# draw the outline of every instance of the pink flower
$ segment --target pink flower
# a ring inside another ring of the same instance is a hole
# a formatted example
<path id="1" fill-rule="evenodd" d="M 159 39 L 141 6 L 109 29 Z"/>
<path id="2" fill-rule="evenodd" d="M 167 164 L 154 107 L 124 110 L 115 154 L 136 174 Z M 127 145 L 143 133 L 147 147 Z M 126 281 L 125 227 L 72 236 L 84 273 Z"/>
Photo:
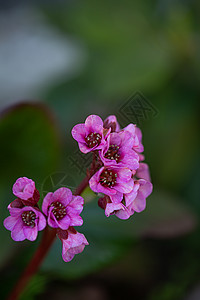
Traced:
<path id="1" fill-rule="evenodd" d="M 84 235 L 76 231 L 73 227 L 68 227 L 70 228 L 66 231 L 59 230 L 58 232 L 58 236 L 59 238 L 62 242 L 62 256 L 64 261 L 67 262 L 71 261 L 74 257 L 76 254 L 80 253 L 84 250 L 85 246 L 89 244 L 87 240 Z"/>
<path id="2" fill-rule="evenodd" d="M 80 196 L 73 196 L 71 190 L 67 188 L 63 187 L 64 188 L 60 188 L 53 193 L 51 192 L 46 195 L 43 201 L 42 210 L 47 217 L 48 225 L 54 228 L 60 228 L 66 230 L 71 226 L 82 226 L 83 222 L 82 218 L 79 216 L 83 209 L 84 199 Z"/>
<path id="3" fill-rule="evenodd" d="M 35 187 L 35 183 L 33 180 L 29 179 L 26 177 L 21 177 L 19 178 L 18 178 L 13 186 L 13 194 L 20 199 L 21 199 L 24 205 L 34 205 L 38 202 L 40 197 L 39 194 L 38 190 Z"/>
<path id="4" fill-rule="evenodd" d="M 103 126 L 106 130 L 107 129 L 111 128 L 111 132 L 119 132 L 120 130 L 120 126 L 115 115 L 112 115 L 108 116 L 104 121 Z"/>
<path id="5" fill-rule="evenodd" d="M 130 214 L 128 210 L 125 205 L 121 203 L 117 204 L 116 204 L 112 202 L 108 202 L 106 206 L 105 213 L 105 214 L 108 218 L 109 216 L 114 214 L 119 218 L 124 220 L 129 218 L 130 216 Z"/>
<path id="6" fill-rule="evenodd" d="M 133 124 L 130 124 L 123 129 L 125 131 L 126 131 L 130 132 L 132 135 L 134 139 L 133 148 L 136 152 L 140 153 L 144 151 L 144 148 L 142 144 L 142 135 L 141 131 L 137 126 Z"/>
<path id="7" fill-rule="evenodd" d="M 106 142 L 104 136 L 103 120 L 98 116 L 96 115 L 91 115 L 86 118 L 85 123 L 78 124 L 74 126 L 72 130 L 72 134 L 73 138 L 77 141 L 81 152 L 86 153 L 96 150 L 100 150 L 101 149 L 105 146 Z"/>
<path id="8" fill-rule="evenodd" d="M 107 196 L 103 197 L 105 198 L 100 198 L 98 203 L 101 208 L 105 209 L 105 214 L 108 218 L 111 215 L 115 214 L 118 218 L 123 219 L 127 219 L 136 212 L 142 212 L 146 207 L 146 199 L 152 192 L 152 184 L 144 179 L 140 179 L 140 180 L 134 182 L 134 186 L 133 190 L 129 193 L 128 194 L 124 194 L 124 200 L 119 203 L 115 203 Z"/>
<path id="9" fill-rule="evenodd" d="M 4 224 L 5 228 L 11 231 L 11 236 L 13 240 L 18 241 L 22 241 L 26 239 L 33 241 L 37 238 L 38 232 L 39 231 L 43 230 L 46 226 L 46 219 L 42 213 L 37 209 L 30 206 L 25 206 L 27 207 L 19 208 L 10 208 L 9 213 L 10 211 L 10 216 L 8 217 L 4 220 Z"/>
<path id="10" fill-rule="evenodd" d="M 152 192 L 153 187 L 151 182 L 147 181 L 143 179 L 138 179 L 140 180 L 135 181 L 135 186 L 137 186 L 137 188 L 136 190 L 124 195 L 126 206 L 130 213 L 131 216 L 134 212 L 138 212 L 138 213 L 142 211 L 146 208 L 146 199 Z"/>
<path id="11" fill-rule="evenodd" d="M 112 202 L 109 196 L 104 196 L 103 198 L 99 198 L 98 203 L 99 207 L 100 207 L 105 210 L 105 214 L 108 218 L 111 215 L 115 214 L 116 215 L 121 219 L 127 219 L 131 216 L 130 215 L 127 209 L 126 210 L 126 206 L 122 203 L 123 201 L 119 203 L 116 203 Z"/>
<path id="12" fill-rule="evenodd" d="M 103 167 L 97 172 L 93 175 L 89 182 L 90 188 L 95 192 L 100 193 L 104 193 L 105 195 L 109 195 L 111 199 L 114 203 L 118 203 L 122 200 L 123 196 L 123 193 L 128 193 L 132 191 L 134 184 L 132 177 L 131 179 L 132 174 L 131 170 L 127 168 L 120 168 L 111 166 L 109 167 Z"/>
<path id="13" fill-rule="evenodd" d="M 118 133 L 115 132 L 110 134 L 107 140 L 107 144 L 104 148 L 100 153 L 100 157 L 105 166 L 111 166 L 126 167 L 132 170 L 136 170 L 139 166 L 139 157 L 137 153 L 133 150 L 132 150 L 134 143 L 134 139 L 131 133 L 127 131 L 122 131 Z"/>

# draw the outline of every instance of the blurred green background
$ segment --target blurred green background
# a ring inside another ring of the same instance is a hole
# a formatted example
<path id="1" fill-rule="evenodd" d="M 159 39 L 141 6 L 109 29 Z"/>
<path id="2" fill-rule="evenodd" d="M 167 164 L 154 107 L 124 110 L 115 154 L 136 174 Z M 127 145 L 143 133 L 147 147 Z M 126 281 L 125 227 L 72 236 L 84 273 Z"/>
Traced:
<path id="1" fill-rule="evenodd" d="M 42 197 L 46 192 L 62 186 L 76 187 L 83 177 L 90 160 L 89 155 L 80 157 L 76 143 L 71 136 L 71 129 L 77 123 L 83 122 L 89 114 L 97 114 L 104 118 L 115 113 L 123 127 L 132 121 L 142 128 L 145 160 L 149 164 L 154 188 L 153 194 L 148 198 L 146 210 L 124 222 L 113 216 L 106 218 L 98 205 L 94 195 L 88 189 L 84 194 L 86 202 L 83 213 L 84 224 L 79 230 L 86 235 L 90 245 L 70 263 L 63 263 L 61 256 L 61 243 L 56 241 L 44 262 L 39 273 L 34 278 L 20 299 L 119 299 L 128 297 L 147 300 L 200 300 L 200 294 L 200 205 L 199 172 L 200 164 L 199 151 L 200 49 L 199 20 L 200 2 L 196 0 L 124 1 L 89 0 L 63 1 L 16 1 L 0 1 L 0 107 L 2 112 L 0 122 L 0 194 L 1 198 L 0 213 L 1 224 L 0 229 L 0 294 L 2 300 L 6 297 L 35 250 L 41 237 L 34 243 L 25 241 L 17 243 L 11 240 L 10 233 L 2 225 L 4 218 L 8 216 L 7 205 L 14 199 L 11 188 L 17 177 L 24 176 L 34 179 Z M 135 115 L 128 110 L 130 103 Z"/>

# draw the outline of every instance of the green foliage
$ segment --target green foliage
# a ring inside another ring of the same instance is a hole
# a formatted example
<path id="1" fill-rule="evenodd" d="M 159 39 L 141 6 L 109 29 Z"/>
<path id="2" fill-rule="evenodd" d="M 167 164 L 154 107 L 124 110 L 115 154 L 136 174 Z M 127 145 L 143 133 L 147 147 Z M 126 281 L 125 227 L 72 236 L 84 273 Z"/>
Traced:
<path id="1" fill-rule="evenodd" d="M 36 297 L 41 294 L 41 293 L 45 291 L 45 288 L 48 282 L 48 278 L 40 274 L 38 274 L 34 276 L 23 292 L 20 297 L 20 300 L 32 300 L 37 299 L 34 297 Z"/>
<path id="2" fill-rule="evenodd" d="M 36 186 L 40 191 L 40 186 L 45 177 L 54 171 L 59 161 L 59 142 L 56 130 L 49 112 L 41 105 L 22 104 L 12 108 L 3 114 L 0 121 L 1 158 L 0 185 L 0 195 L 1 199 L 0 214 L 1 221 L 8 215 L 7 207 L 10 202 L 15 199 L 12 193 L 12 186 L 17 178 L 25 176 L 36 181 Z M 0 249 L 0 264 L 5 263 L 5 260 L 8 259 L 12 252 L 12 249 L 17 247 L 17 243 L 13 242 L 10 237 L 10 233 L 3 227 L 0 231 L 1 246 Z"/>
<path id="3" fill-rule="evenodd" d="M 170 272 L 166 266 L 164 282 L 160 284 L 159 273 L 148 299 L 161 299 L 165 300 L 182 299 L 189 286 L 198 280 L 199 231 L 195 231 L 198 220 L 191 212 L 193 208 L 200 215 L 199 187 L 199 97 L 200 93 L 199 84 L 200 63 L 199 56 L 199 1 L 126 1 L 87 0 L 83 1 L 67 1 L 63 5 L 54 7 L 49 4 L 41 9 L 51 24 L 62 31 L 64 35 L 79 42 L 86 53 L 87 61 L 79 73 L 69 80 L 64 79 L 58 84 L 53 85 L 40 96 L 57 117 L 63 131 L 63 156 L 60 152 L 58 136 L 49 114 L 40 106 L 27 105 L 19 106 L 3 115 L 0 121 L 1 154 L 0 193 L 1 200 L 0 213 L 1 221 L 8 215 L 6 207 L 12 199 L 11 186 L 18 176 L 32 177 L 38 183 L 38 187 L 43 193 L 43 187 L 53 189 L 48 176 L 58 171 L 57 166 L 61 161 L 61 171 L 67 174 L 68 184 L 73 186 L 81 182 L 80 174 L 70 166 L 68 157 L 77 147 L 75 141 L 72 148 L 71 128 L 77 123 L 84 121 L 85 117 L 94 112 L 104 118 L 109 114 L 119 115 L 119 110 L 128 95 L 139 90 L 160 111 L 155 118 L 142 119 L 139 125 L 143 130 L 146 159 L 150 166 L 154 189 L 152 196 L 147 201 L 147 208 L 145 212 L 134 215 L 129 221 L 122 221 L 113 216 L 107 219 L 97 205 L 97 201 L 89 190 L 85 191 L 86 204 L 83 213 L 84 224 L 79 231 L 85 234 L 90 244 L 82 254 L 76 256 L 73 261 L 67 264 L 62 261 L 61 252 L 61 243 L 58 239 L 53 246 L 42 267 L 43 274 L 36 277 L 30 287 L 30 295 L 24 293 L 24 299 L 31 299 L 43 290 L 47 277 L 56 277 L 64 279 L 79 278 L 99 270 L 126 255 L 133 245 L 139 242 L 144 247 L 144 238 L 156 240 L 153 253 L 160 247 L 159 239 L 166 239 L 179 246 L 184 255 L 176 255 L 173 259 L 177 261 Z M 21 267 L 25 265 L 24 252 L 29 256 L 33 252 L 34 245 L 24 248 L 24 243 L 20 243 L 23 250 L 10 237 L 9 232 L 2 228 L 0 232 L 1 245 L 0 250 L 0 264 L 6 267 L 9 260 L 15 257 Z M 194 231 L 195 233 L 181 243 L 178 237 Z M 18 274 L 14 269 L 8 280 L 15 281 Z M 148 253 L 147 258 L 150 262 L 155 254 Z M 140 268 L 139 259 L 138 264 L 134 264 L 134 268 Z M 162 262 L 162 253 L 157 261 Z M 166 253 L 169 248 L 166 241 Z"/>
<path id="4" fill-rule="evenodd" d="M 11 109 L 2 116 L 0 123 L 0 137 L 3 142 L 1 146 L 1 154 L 3 158 L 1 166 L 4 171 L 1 174 L 1 181 L 8 182 L 26 174 L 27 177 L 31 177 L 39 182 L 44 179 L 44 176 L 55 170 L 58 160 L 59 151 L 58 142 L 58 138 L 56 130 L 52 122 L 50 114 L 47 109 L 40 105 L 34 105 L 22 104 Z"/>

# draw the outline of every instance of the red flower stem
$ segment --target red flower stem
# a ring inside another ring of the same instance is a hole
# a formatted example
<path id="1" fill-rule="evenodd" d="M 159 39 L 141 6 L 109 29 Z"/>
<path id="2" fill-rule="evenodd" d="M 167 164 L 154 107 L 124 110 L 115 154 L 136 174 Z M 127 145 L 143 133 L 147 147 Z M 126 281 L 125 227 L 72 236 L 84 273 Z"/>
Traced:
<path id="1" fill-rule="evenodd" d="M 89 176 L 86 176 L 74 192 L 73 194 L 77 196 L 77 195 L 81 195 L 84 190 L 88 185 L 89 180 Z"/>
<path id="2" fill-rule="evenodd" d="M 55 238 L 56 234 L 56 229 L 51 229 L 50 227 L 46 227 L 43 234 L 41 242 L 39 246 L 33 256 L 30 262 L 22 274 L 19 280 L 8 298 L 8 300 L 15 300 L 19 298 L 24 289 L 27 285 L 34 274 L 36 273 L 40 266 L 47 253 Z"/>
<path id="3" fill-rule="evenodd" d="M 86 176 L 77 188 L 74 193 L 74 195 L 80 195 L 84 190 L 87 186 L 89 182 L 89 181 L 92 176 L 96 171 L 97 170 L 96 161 L 96 154 L 97 153 L 93 152 L 93 158 L 90 170 L 88 169 L 86 173 L 88 174 Z"/>
<path id="4" fill-rule="evenodd" d="M 19 299 L 20 296 L 30 281 L 32 277 L 38 270 L 44 259 L 50 248 L 53 243 L 56 236 L 57 230 L 49 227 L 47 226 L 44 231 L 41 242 L 28 265 L 22 274 L 13 290 L 12 291 L 8 298 L 8 300 L 15 300 Z M 75 195 L 80 195 L 88 185 L 89 180 L 89 176 L 86 176 L 77 188 L 74 194 Z"/>

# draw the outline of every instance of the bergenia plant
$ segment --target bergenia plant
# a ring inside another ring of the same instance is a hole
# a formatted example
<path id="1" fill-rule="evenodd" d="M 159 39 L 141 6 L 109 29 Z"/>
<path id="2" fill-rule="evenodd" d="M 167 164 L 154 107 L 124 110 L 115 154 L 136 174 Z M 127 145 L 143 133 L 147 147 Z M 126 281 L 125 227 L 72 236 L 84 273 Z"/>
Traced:
<path id="1" fill-rule="evenodd" d="M 62 244 L 62 257 L 65 262 L 71 261 L 75 255 L 82 252 L 89 243 L 83 233 L 78 232 L 75 227 L 81 227 L 84 221 L 80 215 L 83 209 L 84 200 L 81 194 L 88 185 L 99 197 L 98 202 L 99 207 L 103 209 L 106 217 L 113 215 L 121 219 L 128 219 L 135 213 L 142 212 L 146 207 L 146 198 L 152 193 L 152 185 L 148 165 L 143 162 L 144 158 L 143 152 L 142 135 L 141 131 L 135 124 L 131 124 L 121 129 L 116 117 L 113 114 L 103 121 L 98 115 L 91 115 L 86 118 L 85 123 L 81 123 L 74 126 L 72 130 L 72 136 L 78 143 L 79 148 L 82 153 L 93 152 L 93 160 L 90 168 L 87 170 L 85 179 L 80 184 L 73 194 L 69 188 L 62 187 L 55 191 L 49 191 L 44 198 L 42 202 L 41 209 L 38 205 L 40 195 L 33 180 L 26 177 L 21 177 L 17 179 L 13 186 L 13 193 L 16 198 L 8 206 L 8 210 L 10 214 L 4 221 L 5 228 L 11 231 L 11 236 L 14 241 L 22 241 L 26 239 L 30 241 L 35 241 L 38 235 L 38 232 L 44 230 L 40 245 L 25 271 L 19 280 L 9 299 L 17 299 L 31 277 L 36 272 L 54 240 L 57 235 Z"/>

